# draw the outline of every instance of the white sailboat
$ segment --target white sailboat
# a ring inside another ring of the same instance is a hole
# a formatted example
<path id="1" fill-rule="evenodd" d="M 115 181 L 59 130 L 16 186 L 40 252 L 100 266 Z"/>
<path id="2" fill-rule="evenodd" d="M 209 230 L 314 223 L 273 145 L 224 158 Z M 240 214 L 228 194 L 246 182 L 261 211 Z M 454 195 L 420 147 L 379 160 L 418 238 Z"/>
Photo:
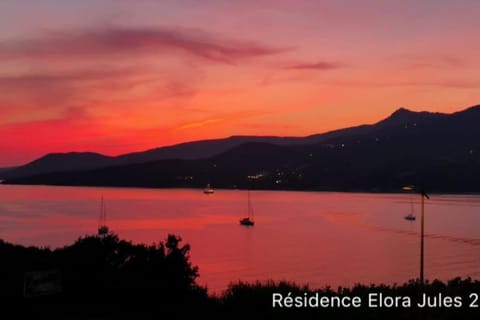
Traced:
<path id="1" fill-rule="evenodd" d="M 214 193 L 214 189 L 212 188 L 210 184 L 207 184 L 207 185 L 203 192 L 206 194 L 212 194 Z"/>

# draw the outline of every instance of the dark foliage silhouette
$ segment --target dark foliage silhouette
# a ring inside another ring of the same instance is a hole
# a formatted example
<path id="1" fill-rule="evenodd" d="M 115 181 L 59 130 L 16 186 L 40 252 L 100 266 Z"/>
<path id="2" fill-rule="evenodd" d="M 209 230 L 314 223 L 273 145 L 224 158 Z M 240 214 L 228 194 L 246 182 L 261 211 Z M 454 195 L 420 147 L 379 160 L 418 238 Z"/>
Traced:
<path id="1" fill-rule="evenodd" d="M 418 280 L 412 280 L 402 285 L 385 285 L 381 284 L 364 285 L 358 284 L 351 288 L 340 287 L 335 290 L 329 287 L 314 290 L 306 286 L 300 286 L 294 283 L 269 281 L 265 282 L 247 283 L 241 282 L 230 285 L 221 298 L 224 313 L 236 315 L 240 319 L 253 314 L 260 319 L 290 319 L 294 318 L 303 319 L 441 319 L 476 319 L 480 314 L 479 308 L 469 307 L 473 300 L 469 296 L 480 291 L 480 281 L 474 281 L 470 278 L 463 279 L 456 278 L 446 283 L 436 280 L 431 283 L 427 282 L 422 288 Z M 292 297 L 317 294 L 321 296 L 331 297 L 335 296 L 362 297 L 362 306 L 358 308 L 327 307 L 309 308 L 272 308 L 272 293 L 280 293 L 285 297 L 290 293 Z M 368 306 L 367 302 L 369 293 L 380 293 L 386 296 L 410 297 L 412 301 L 412 307 L 373 308 Z M 463 303 L 462 307 L 453 307 L 419 308 L 415 304 L 422 301 L 421 296 L 424 292 L 430 296 L 461 296 Z"/>
<path id="2" fill-rule="evenodd" d="M 210 319 L 293 319 L 476 319 L 479 315 L 479 308 L 469 308 L 472 293 L 480 294 L 480 281 L 457 278 L 445 283 L 439 281 L 427 282 L 421 287 L 419 280 L 413 280 L 402 285 L 356 285 L 351 288 L 340 287 L 336 289 L 328 287 L 314 289 L 289 282 L 276 282 L 272 281 L 249 283 L 240 282 L 232 284 L 220 295 L 208 296 L 206 289 L 197 285 L 198 269 L 189 262 L 189 244 L 181 245 L 181 238 L 169 234 L 165 242 L 150 245 L 136 244 L 121 239 L 111 233 L 103 237 L 87 236 L 79 239 L 72 245 L 57 249 L 26 247 L 11 244 L 0 240 L 0 319 L 7 319 L 14 313 L 15 318 L 82 319 L 184 319 L 206 316 Z M 272 308 L 272 296 L 275 292 L 284 295 L 300 296 L 317 294 L 328 297 L 361 297 L 363 306 L 356 308 L 329 307 Z M 24 297 L 23 284 L 25 272 L 58 269 L 62 277 L 62 292 L 47 296 Z M 413 304 L 408 308 L 369 308 L 366 303 L 369 293 L 380 293 L 390 296 L 411 297 Z M 415 305 L 423 293 L 432 296 L 460 296 L 463 300 L 463 307 L 418 309 Z"/>
<path id="3" fill-rule="evenodd" d="M 181 245 L 181 238 L 174 235 L 168 235 L 165 243 L 148 245 L 138 244 L 119 239 L 117 235 L 110 233 L 104 237 L 88 236 L 79 239 L 72 245 L 57 249 L 25 247 L 14 245 L 0 241 L 0 300 L 8 301 L 11 306 L 23 306 L 22 311 L 37 310 L 31 306 L 50 306 L 49 312 L 65 312 L 71 310 L 82 312 L 107 312 L 122 316 L 130 313 L 154 313 L 157 308 L 162 307 L 164 312 L 177 312 L 173 306 L 194 305 L 204 302 L 207 298 L 206 290 L 196 284 L 195 280 L 198 276 L 198 268 L 189 262 L 189 244 Z M 29 298 L 24 298 L 24 272 L 48 270 L 59 270 L 62 282 L 61 292 L 53 295 Z"/>

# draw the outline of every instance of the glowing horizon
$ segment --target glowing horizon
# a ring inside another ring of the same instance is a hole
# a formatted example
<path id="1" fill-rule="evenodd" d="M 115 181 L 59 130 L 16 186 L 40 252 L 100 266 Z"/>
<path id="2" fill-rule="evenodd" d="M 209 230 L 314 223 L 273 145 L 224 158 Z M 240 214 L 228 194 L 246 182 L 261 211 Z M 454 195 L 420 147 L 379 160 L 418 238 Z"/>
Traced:
<path id="1" fill-rule="evenodd" d="M 120 4 L 113 0 L 69 2 L 50 0 L 44 2 L 21 0 L 0 2 L 0 167 L 19 165 L 51 152 L 88 151 L 115 155 L 196 140 L 212 139 L 238 135 L 306 136 L 351 126 L 378 122 L 402 106 L 414 111 L 455 112 L 480 103 L 480 76 L 475 71 L 480 65 L 476 55 L 480 48 L 477 32 L 480 28 L 480 3 L 473 1 L 390 1 L 386 2 L 366 1 L 267 1 L 260 3 L 253 1 L 226 2 L 213 0 L 200 3 L 193 1 L 124 1 Z"/>

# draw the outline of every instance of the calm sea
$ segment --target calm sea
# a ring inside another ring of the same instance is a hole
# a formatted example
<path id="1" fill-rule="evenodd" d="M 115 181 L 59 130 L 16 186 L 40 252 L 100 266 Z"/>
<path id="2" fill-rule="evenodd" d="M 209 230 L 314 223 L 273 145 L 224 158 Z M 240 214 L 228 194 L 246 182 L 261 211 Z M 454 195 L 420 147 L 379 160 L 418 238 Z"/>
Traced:
<path id="1" fill-rule="evenodd" d="M 144 243 L 161 242 L 170 233 L 178 235 L 191 245 L 191 260 L 200 270 L 199 283 L 207 285 L 210 291 L 219 292 L 231 282 L 262 280 L 289 280 L 315 287 L 347 285 L 358 283 L 402 283 L 418 276 L 419 256 L 420 196 L 405 194 L 378 194 L 307 192 L 251 191 L 251 201 L 254 209 L 256 225 L 252 228 L 241 227 L 238 220 L 247 214 L 247 192 L 240 190 L 216 190 L 213 195 L 205 195 L 200 189 L 160 189 L 18 186 L 0 185 L 0 238 L 17 244 L 57 247 L 70 244 L 80 236 L 96 233 L 100 210 L 100 198 L 104 197 L 107 209 L 107 222 L 110 228 L 122 238 Z M 480 195 L 432 195 L 425 205 L 425 275 L 427 279 L 447 280 L 456 276 L 480 278 Z M 412 211 L 412 202 L 417 221 L 408 221 L 403 218 Z"/>

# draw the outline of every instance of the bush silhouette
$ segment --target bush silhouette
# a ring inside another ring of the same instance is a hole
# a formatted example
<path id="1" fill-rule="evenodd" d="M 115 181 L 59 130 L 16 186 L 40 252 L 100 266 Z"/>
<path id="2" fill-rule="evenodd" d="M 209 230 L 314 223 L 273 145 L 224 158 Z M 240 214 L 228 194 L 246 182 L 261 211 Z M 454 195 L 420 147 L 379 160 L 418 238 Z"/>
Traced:
<path id="1" fill-rule="evenodd" d="M 78 239 L 74 244 L 57 249 L 26 247 L 13 245 L 0 240 L 0 300 L 29 307 L 33 304 L 60 305 L 64 310 L 73 305 L 78 305 L 91 310 L 102 310 L 107 306 L 120 306 L 124 309 L 147 311 L 174 305 L 196 304 L 204 302 L 207 298 L 207 290 L 197 285 L 195 281 L 198 276 L 198 268 L 192 265 L 189 259 L 190 245 L 181 245 L 181 238 L 170 234 L 164 243 L 148 245 L 138 244 L 119 239 L 117 235 L 111 233 L 103 237 L 89 236 Z M 59 270 L 61 275 L 62 289 L 61 293 L 49 296 L 29 298 L 23 296 L 25 272 L 48 270 L 50 269 Z"/>

